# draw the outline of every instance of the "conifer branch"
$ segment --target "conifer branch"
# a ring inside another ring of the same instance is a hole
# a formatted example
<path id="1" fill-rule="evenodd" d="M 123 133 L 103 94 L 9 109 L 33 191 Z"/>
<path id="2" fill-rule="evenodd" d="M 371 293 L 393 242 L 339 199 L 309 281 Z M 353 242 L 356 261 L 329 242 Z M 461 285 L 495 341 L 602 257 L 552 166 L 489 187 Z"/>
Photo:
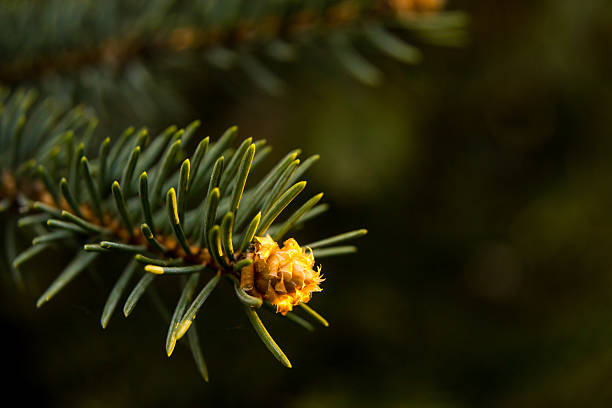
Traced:
<path id="1" fill-rule="evenodd" d="M 254 309 L 265 304 L 308 330 L 313 330 L 312 324 L 291 312 L 293 306 L 302 305 L 311 317 L 326 326 L 326 320 L 305 305 L 323 282 L 310 249 L 300 247 L 292 237 L 281 246 L 267 232 L 272 229 L 278 239 L 321 211 L 319 193 L 279 221 L 284 210 L 306 187 L 306 181 L 293 182 L 296 174 L 300 177 L 317 160 L 315 155 L 299 166 L 299 150 L 291 152 L 277 163 L 259 183 L 250 183 L 248 178 L 261 142 L 245 139 L 227 160 L 223 156 L 237 135 L 237 127 L 230 127 L 216 143 L 205 137 L 198 142 L 193 155 L 184 150 L 185 141 L 195 136 L 200 122 L 194 122 L 184 129 L 169 127 L 146 146 L 147 130 L 129 128 L 117 137 L 102 135 L 100 147 L 93 145 L 97 120 L 83 107 L 51 116 L 27 114 L 33 109 L 47 109 L 44 102 L 40 105 L 32 92 L 17 89 L 4 98 L 0 117 L 0 194 L 3 210 L 0 215 L 9 227 L 2 251 L 10 256 L 14 281 L 20 282 L 20 269 L 35 265 L 38 256 L 49 253 L 57 247 L 74 252 L 74 257 L 37 301 L 39 308 L 56 296 L 73 280 L 95 262 L 112 259 L 126 262 L 102 308 L 100 323 L 105 329 L 136 276 L 140 278 L 129 291 L 123 307 L 124 316 L 128 316 L 145 293 L 155 296 L 155 284 L 168 285 L 175 275 L 183 276 L 184 285 L 167 331 L 166 351 L 170 356 L 177 341 L 186 334 L 200 374 L 207 380 L 208 373 L 194 323 L 200 309 L 224 276 L 232 282 L 236 301 L 244 307 L 249 320 L 265 345 L 284 366 L 291 367 L 289 360 L 270 336 Z M 329 256 L 354 251 L 354 247 L 326 247 L 366 234 L 362 229 L 313 242 L 314 255 Z M 32 246 L 17 254 L 14 238 L 15 227 L 33 234 Z M 30 149 L 21 149 L 38 140 L 52 140 L 53 144 L 43 143 Z M 208 281 L 192 300 L 198 281 Z M 99 152 L 97 157 L 85 156 L 85 152 Z M 149 190 L 149 173 L 153 184 Z"/>
<path id="2" fill-rule="evenodd" d="M 7 51 L 0 59 L 0 80 L 8 83 L 36 79 L 52 74 L 66 74 L 93 67 L 123 68 L 133 61 L 149 61 L 204 53 L 207 64 L 220 69 L 239 68 L 261 88 L 272 94 L 281 93 L 284 83 L 266 65 L 265 59 L 287 62 L 294 61 L 304 44 L 330 45 L 330 55 L 335 55 L 350 75 L 367 84 L 379 82 L 380 72 L 352 48 L 352 43 L 363 38 L 380 52 L 403 63 L 414 64 L 421 60 L 421 52 L 391 31 L 414 32 L 420 41 L 449 46 L 461 45 L 465 40 L 465 16 L 459 13 L 442 11 L 443 2 L 380 0 L 359 1 L 341 0 L 310 1 L 281 3 L 269 0 L 260 1 L 255 12 L 248 2 L 209 1 L 205 6 L 193 2 L 162 0 L 150 3 L 136 13 L 119 0 L 83 3 L 74 1 L 54 0 L 32 4 L 34 0 L 25 0 L 0 6 L 0 49 Z M 48 35 L 43 31 L 33 40 L 25 34 L 33 29 L 50 30 L 43 23 L 49 15 L 70 18 L 72 23 L 58 26 Z M 16 35 L 25 42 L 17 48 L 8 40 Z"/>

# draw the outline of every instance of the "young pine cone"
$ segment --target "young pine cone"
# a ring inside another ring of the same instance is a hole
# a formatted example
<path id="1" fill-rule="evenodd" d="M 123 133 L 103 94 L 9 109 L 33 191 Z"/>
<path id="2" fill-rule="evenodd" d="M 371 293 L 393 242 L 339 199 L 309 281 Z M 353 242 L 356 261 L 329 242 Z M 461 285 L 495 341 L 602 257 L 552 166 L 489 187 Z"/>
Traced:
<path id="1" fill-rule="evenodd" d="M 275 305 L 278 312 L 284 315 L 300 302 L 306 303 L 310 300 L 312 292 L 322 291 L 319 285 L 323 280 L 320 271 L 320 267 L 313 271 L 314 257 L 310 248 L 302 249 L 293 238 L 287 239 L 282 248 L 268 235 L 264 237 L 255 237 L 254 244 L 245 257 L 254 260 L 252 264 L 242 269 L 241 274 L 241 288 L 252 296 L 261 297 Z"/>
<path id="2" fill-rule="evenodd" d="M 436 12 L 441 10 L 444 6 L 446 1 L 444 0 L 388 0 L 388 4 L 392 10 L 396 12 L 401 16 L 410 16 L 415 13 L 419 13 Z"/>

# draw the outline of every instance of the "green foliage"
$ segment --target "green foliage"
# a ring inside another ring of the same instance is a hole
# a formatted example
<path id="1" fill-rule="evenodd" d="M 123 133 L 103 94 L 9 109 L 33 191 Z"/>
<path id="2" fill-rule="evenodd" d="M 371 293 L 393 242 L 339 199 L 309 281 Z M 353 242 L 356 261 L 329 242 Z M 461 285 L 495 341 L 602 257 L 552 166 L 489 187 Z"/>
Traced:
<path id="1" fill-rule="evenodd" d="M 200 375 L 208 382 L 208 371 L 194 323 L 199 310 L 224 278 L 232 283 L 235 296 L 263 343 L 284 366 L 292 365 L 265 328 L 255 309 L 275 306 L 240 289 L 240 272 L 253 261 L 244 257 L 256 235 L 270 234 L 279 240 L 327 209 L 319 192 L 288 215 L 287 211 L 307 187 L 302 175 L 318 160 L 318 154 L 301 161 L 299 149 L 288 154 L 257 183 L 249 182 L 250 170 L 263 164 L 270 149 L 265 140 L 246 139 L 236 144 L 237 128 L 232 126 L 217 141 L 196 136 L 200 121 L 195 121 L 181 129 L 172 125 L 157 135 L 149 135 L 148 129 L 129 127 L 122 132 L 111 131 L 116 116 L 129 115 L 130 123 L 149 122 L 153 106 L 164 104 L 172 112 L 181 112 L 181 99 L 177 91 L 181 77 L 192 71 L 201 79 L 203 66 L 223 75 L 222 87 L 231 88 L 230 74 L 245 78 L 269 94 L 278 95 L 287 87 L 280 71 L 283 63 L 315 58 L 371 87 L 382 81 L 384 69 L 371 61 L 374 55 L 385 55 L 404 64 L 419 64 L 422 52 L 410 43 L 456 46 L 465 42 L 465 15 L 456 12 L 410 13 L 389 1 L 303 0 L 291 1 L 203 0 L 61 1 L 11 0 L 0 4 L 0 80 L 15 90 L 0 89 L 0 224 L 5 228 L 3 253 L 11 266 L 12 279 L 21 286 L 21 271 L 34 257 L 60 250 L 74 256 L 36 303 L 40 307 L 59 294 L 65 286 L 96 263 L 112 260 L 123 267 L 108 296 L 99 323 L 106 328 L 120 303 L 127 318 L 145 293 L 154 299 L 167 322 L 166 351 L 169 356 L 185 334 Z M 357 251 L 354 246 L 329 246 L 363 235 L 364 229 L 313 242 L 314 254 L 320 258 Z M 171 316 L 155 291 L 157 286 L 178 283 L 176 306 Z M 25 82 L 51 92 L 59 99 L 39 101 L 35 90 L 17 87 Z M 315 327 L 296 312 L 287 312 L 286 318 L 311 332 Z M 76 99 L 94 103 L 101 121 L 86 107 L 66 108 Z M 312 309 L 302 304 L 305 316 L 327 326 L 327 321 Z M 32 246 L 23 248 L 16 237 L 23 234 L 32 240 Z"/>
<path id="2" fill-rule="evenodd" d="M 415 45 L 459 46 L 465 42 L 466 16 L 459 12 L 434 9 L 434 13 L 405 13 L 381 0 L 303 0 L 291 1 L 261 0 L 256 2 L 244 0 L 129 0 L 84 1 L 76 0 L 12 0 L 0 3 L 0 83 L 15 85 L 27 81 L 57 95 L 68 102 L 77 99 L 94 106 L 105 121 L 129 113 L 129 119 L 151 123 L 151 106 L 176 116 L 186 104 L 180 78 L 192 77 L 196 72 L 199 83 L 204 78 L 211 78 L 208 88 L 219 85 L 229 94 L 235 93 L 231 78 L 251 83 L 270 95 L 280 95 L 287 87 L 283 71 L 292 63 L 314 63 L 326 67 L 331 72 L 344 72 L 367 86 L 378 85 L 385 75 L 377 59 L 390 58 L 403 64 L 418 64 L 422 59 L 421 51 Z"/>
<path id="3" fill-rule="evenodd" d="M 0 113 L 0 171 L 3 177 L 0 186 L 0 198 L 4 204 L 3 218 L 33 234 L 32 246 L 16 255 L 14 239 L 7 239 L 5 252 L 9 256 L 16 281 L 20 276 L 20 270 L 31 258 L 57 247 L 74 252 L 74 257 L 38 300 L 38 308 L 48 302 L 94 262 L 110 256 L 126 264 L 109 294 L 100 321 L 105 329 L 135 275 L 140 277 L 124 304 L 124 315 L 129 315 L 143 294 L 151 291 L 154 279 L 170 284 L 172 275 L 185 275 L 167 334 L 166 351 L 170 356 L 176 342 L 188 332 L 190 347 L 201 375 L 208 381 L 208 372 L 193 324 L 199 311 L 223 277 L 233 282 L 236 299 L 243 305 L 249 320 L 266 346 L 283 365 L 290 367 L 290 362 L 266 330 L 254 309 L 261 307 L 263 302 L 243 291 L 238 284 L 241 269 L 253 262 L 245 258 L 246 250 L 256 234 L 263 235 L 274 229 L 280 237 L 305 221 L 308 214 L 315 215 L 316 204 L 323 194 L 316 195 L 281 222 L 276 221 L 289 204 L 298 198 L 307 183 L 292 178 L 301 175 L 316 159 L 311 158 L 300 165 L 297 150 L 288 154 L 258 183 L 246 189 L 248 176 L 253 167 L 259 164 L 257 148 L 266 142 L 247 139 L 233 152 L 227 150 L 237 136 L 237 127 L 232 127 L 216 142 L 201 138 L 193 155 L 188 158 L 185 146 L 199 124 L 195 121 L 185 129 L 170 127 L 149 142 L 147 130 L 129 128 L 117 138 L 107 137 L 98 145 L 92 135 L 97 120 L 88 110 L 80 107 L 69 110 L 50 111 L 56 106 L 50 99 L 37 103 L 34 91 L 17 89 L 11 93 L 5 92 Z M 312 243 L 317 249 L 363 235 L 366 230 L 358 230 Z M 300 326 L 312 331 L 312 325 L 292 312 L 286 316 Z M 307 307 L 307 314 L 327 326 L 325 319 Z M 193 299 L 200 277 L 208 281 Z M 337 254 L 342 247 L 326 249 Z"/>

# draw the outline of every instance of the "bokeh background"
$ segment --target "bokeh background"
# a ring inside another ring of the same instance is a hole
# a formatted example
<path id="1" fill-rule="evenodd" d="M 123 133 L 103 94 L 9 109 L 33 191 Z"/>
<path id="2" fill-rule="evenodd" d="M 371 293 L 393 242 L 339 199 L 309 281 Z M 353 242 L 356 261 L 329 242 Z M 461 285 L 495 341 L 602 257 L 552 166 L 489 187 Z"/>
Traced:
<path id="1" fill-rule="evenodd" d="M 26 406 L 97 407 L 119 406 L 446 407 L 600 407 L 612 405 L 612 80 L 612 2 L 560 0 L 497 2 L 452 0 L 447 7 L 465 11 L 470 16 L 469 41 L 463 48 L 449 48 L 420 45 L 425 60 L 418 66 L 406 66 L 377 55 L 376 63 L 386 77 L 379 87 L 367 87 L 319 62 L 324 55 L 274 67 L 287 86 L 283 95 L 272 97 L 238 76 L 226 80 L 222 73 L 209 70 L 182 72 L 172 65 L 157 69 L 155 83 L 172 82 L 177 99 L 170 107 L 143 99 L 137 111 L 109 108 L 103 97 L 86 99 L 114 129 L 143 124 L 155 130 L 201 118 L 205 132 L 216 138 L 227 126 L 238 124 L 243 137 L 266 138 L 274 150 L 267 167 L 291 148 L 301 147 L 306 155 L 321 153 L 321 160 L 309 174 L 309 193 L 323 192 L 332 209 L 295 235 L 300 242 L 364 226 L 370 233 L 358 242 L 358 255 L 324 259 L 325 289 L 311 303 L 328 318 L 332 327 L 308 333 L 286 321 L 264 316 L 266 324 L 295 366 L 285 370 L 271 357 L 253 333 L 227 286 L 213 294 L 200 315 L 200 335 L 211 375 L 210 385 L 201 382 L 187 349 L 178 349 L 170 360 L 164 356 L 165 325 L 150 304 L 142 303 L 128 320 L 117 314 L 104 332 L 98 318 L 113 279 L 95 279 L 120 272 L 105 264 L 92 279 L 81 277 L 50 304 L 36 311 L 34 301 L 62 265 L 59 260 L 49 260 L 35 271 L 38 280 L 23 294 L 6 285 L 1 288 L 0 313 L 5 395 L 14 395 Z"/>

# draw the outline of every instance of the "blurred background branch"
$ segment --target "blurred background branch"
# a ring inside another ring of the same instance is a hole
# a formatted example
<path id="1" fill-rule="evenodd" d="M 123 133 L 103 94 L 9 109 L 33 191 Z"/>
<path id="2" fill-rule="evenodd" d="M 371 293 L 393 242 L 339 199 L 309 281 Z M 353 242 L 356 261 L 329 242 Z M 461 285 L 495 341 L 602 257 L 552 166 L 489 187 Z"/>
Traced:
<path id="1" fill-rule="evenodd" d="M 405 64 L 417 64 L 422 60 L 421 50 L 410 43 L 458 46 L 464 43 L 466 18 L 463 13 L 443 11 L 443 1 L 365 0 L 361 1 L 329 0 L 258 1 L 230 0 L 81 1 L 77 0 L 62 1 L 12 0 L 0 3 L 0 81 L 8 85 L 35 85 L 67 103 L 84 102 L 95 107 L 103 123 L 115 122 L 124 115 L 143 123 L 155 123 L 157 110 L 178 118 L 194 105 L 187 99 L 191 93 L 202 98 L 217 98 L 219 92 L 234 99 L 242 98 L 244 87 L 251 84 L 269 94 L 278 96 L 294 85 L 285 76 L 296 66 L 310 63 L 322 66 L 337 66 L 348 75 L 368 86 L 381 83 L 383 72 L 371 61 L 385 55 Z"/>

